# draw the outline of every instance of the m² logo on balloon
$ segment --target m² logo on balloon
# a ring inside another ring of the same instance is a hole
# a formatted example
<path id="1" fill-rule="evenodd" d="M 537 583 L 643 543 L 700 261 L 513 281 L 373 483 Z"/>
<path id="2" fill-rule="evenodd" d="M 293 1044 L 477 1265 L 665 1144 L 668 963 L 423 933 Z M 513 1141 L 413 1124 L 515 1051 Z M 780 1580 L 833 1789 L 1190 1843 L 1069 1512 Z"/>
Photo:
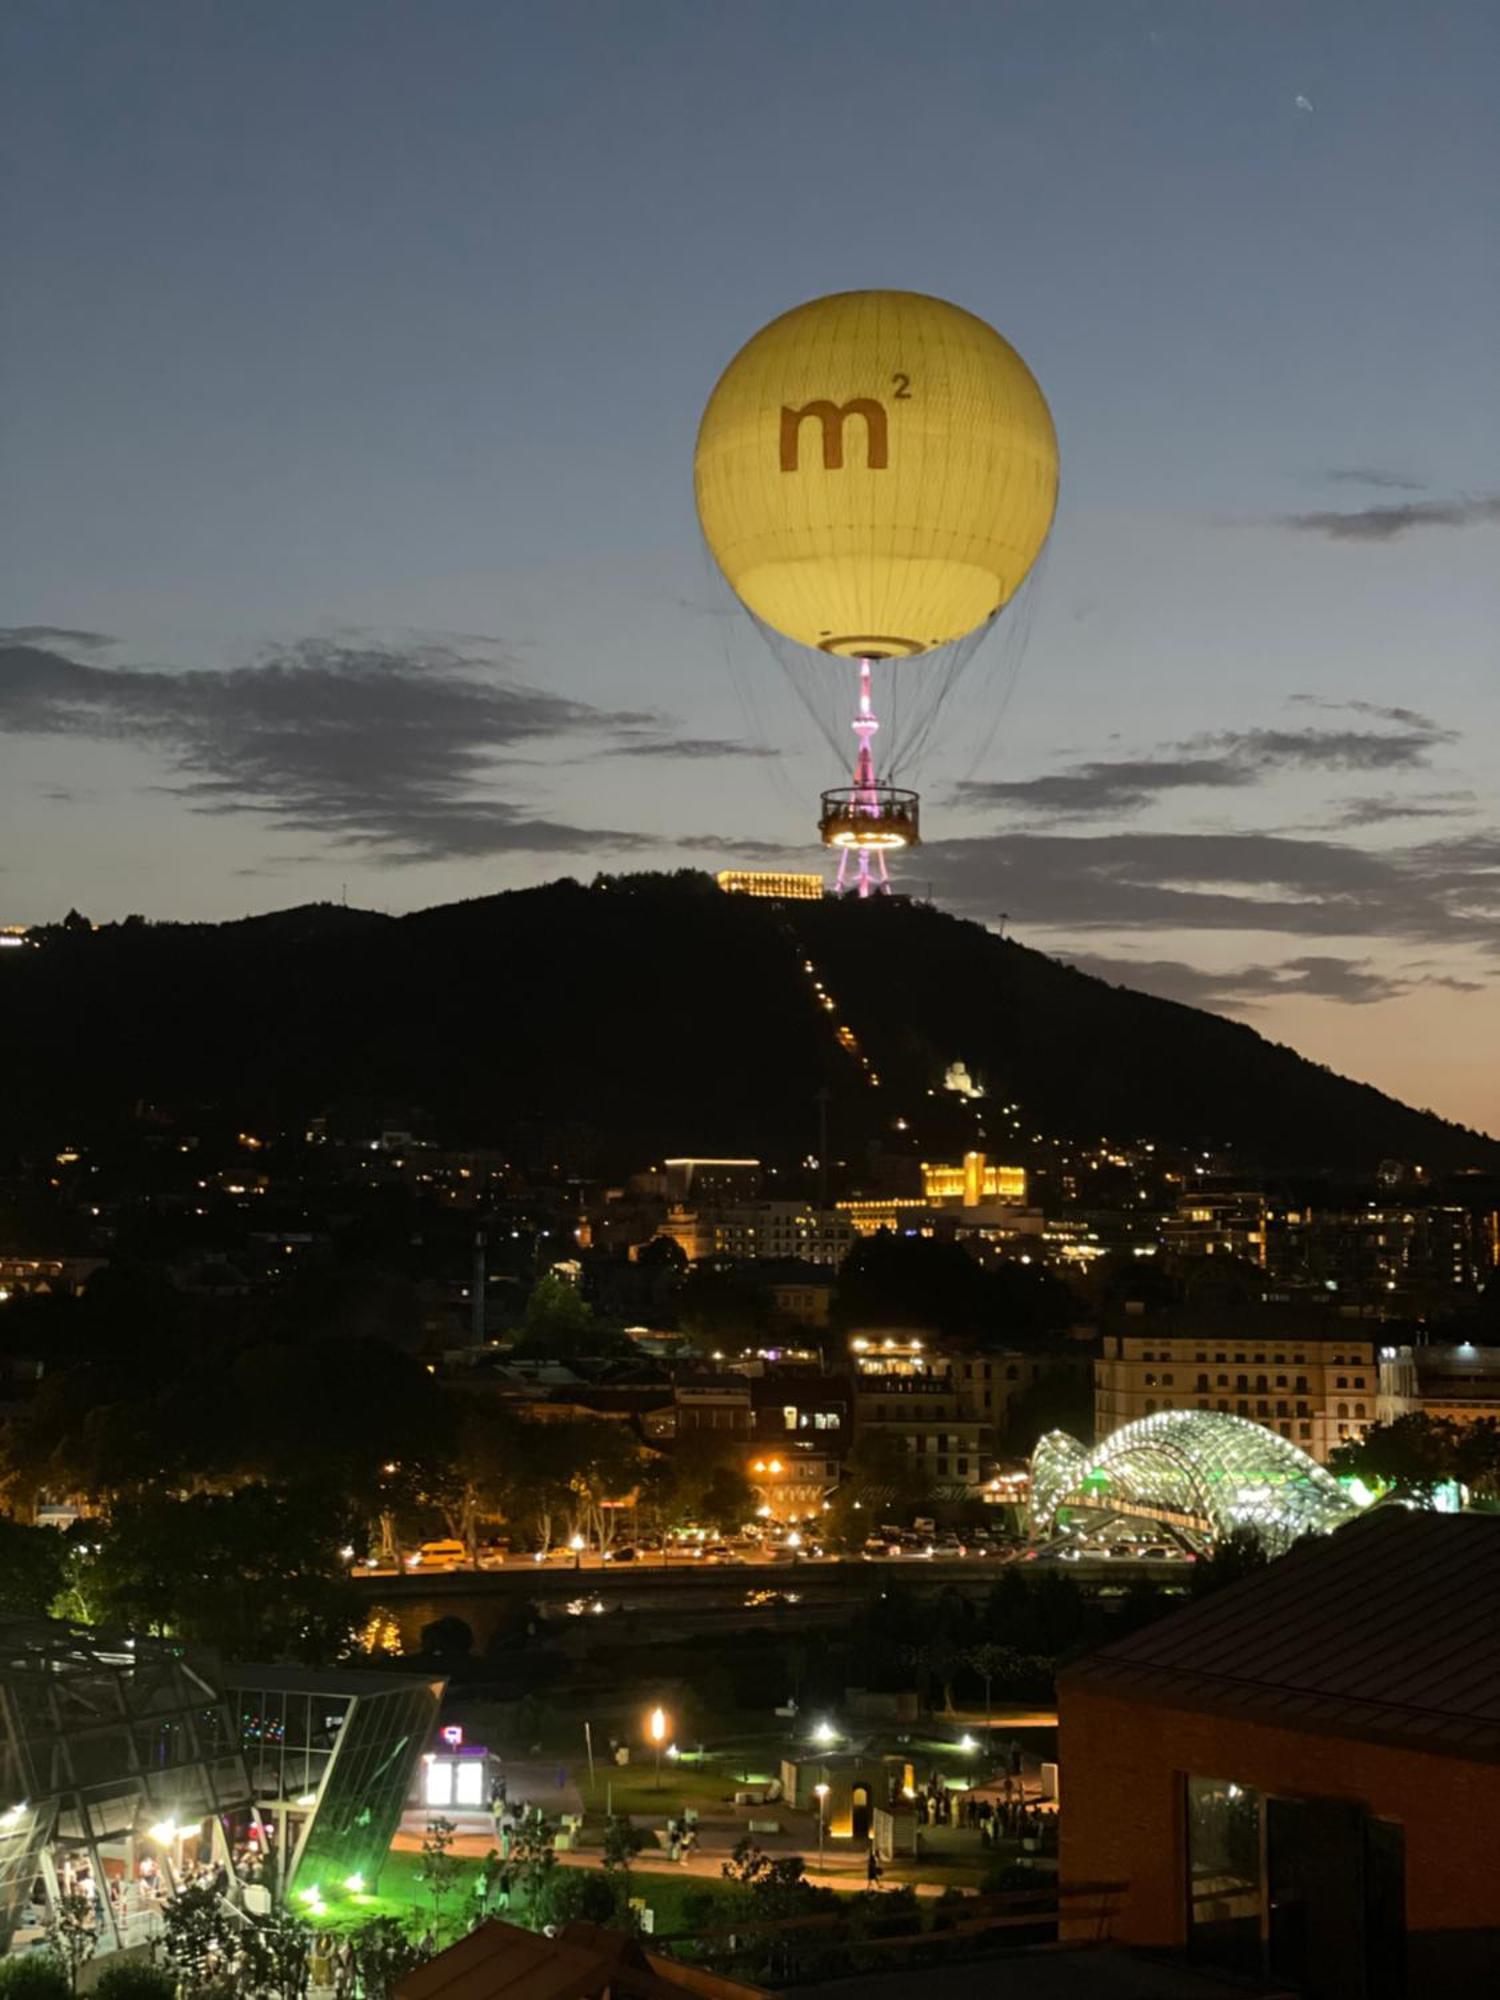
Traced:
<path id="1" fill-rule="evenodd" d="M 799 408 L 782 406 L 780 414 L 780 470 L 787 473 L 800 470 L 800 443 L 805 423 L 815 421 L 820 425 L 823 470 L 843 470 L 845 429 L 851 417 L 862 419 L 865 427 L 865 466 L 870 471 L 889 467 L 888 417 L 883 403 L 871 397 L 855 397 L 840 406 L 827 399 L 813 399 Z"/>

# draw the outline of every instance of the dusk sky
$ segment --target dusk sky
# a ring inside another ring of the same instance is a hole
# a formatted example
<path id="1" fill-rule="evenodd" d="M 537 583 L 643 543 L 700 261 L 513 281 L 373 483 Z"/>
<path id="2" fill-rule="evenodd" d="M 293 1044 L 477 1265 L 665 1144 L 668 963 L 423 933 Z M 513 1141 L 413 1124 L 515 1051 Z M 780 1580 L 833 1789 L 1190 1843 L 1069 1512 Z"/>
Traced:
<path id="1" fill-rule="evenodd" d="M 701 547 L 690 483 L 696 421 L 721 367 L 758 326 L 806 297 L 871 284 L 938 293 L 992 321 L 1025 355 L 1054 409 L 1062 456 L 1062 508 L 1040 574 L 974 663 L 918 782 L 930 843 L 902 866 L 905 884 L 1106 977 L 1232 1013 L 1344 1072 L 1500 1133 L 1500 487 L 1499 8 L 1490 0 L 980 2 L 413 0 L 10 0 L 0 19 L 0 395 L 0 919 L 219 918 L 331 897 L 397 911 L 599 868 L 819 863 L 815 794 L 842 774 Z"/>

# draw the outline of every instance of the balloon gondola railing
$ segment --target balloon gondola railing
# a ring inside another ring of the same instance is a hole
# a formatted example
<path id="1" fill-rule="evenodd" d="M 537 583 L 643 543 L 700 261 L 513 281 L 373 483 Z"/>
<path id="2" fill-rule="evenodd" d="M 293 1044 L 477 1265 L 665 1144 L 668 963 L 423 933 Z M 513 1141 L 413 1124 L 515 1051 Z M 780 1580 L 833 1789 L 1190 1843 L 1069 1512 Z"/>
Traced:
<path id="1" fill-rule="evenodd" d="M 833 789 L 823 792 L 819 828 L 823 844 L 833 848 L 891 850 L 920 845 L 919 818 L 920 799 L 918 793 L 881 784 Z"/>

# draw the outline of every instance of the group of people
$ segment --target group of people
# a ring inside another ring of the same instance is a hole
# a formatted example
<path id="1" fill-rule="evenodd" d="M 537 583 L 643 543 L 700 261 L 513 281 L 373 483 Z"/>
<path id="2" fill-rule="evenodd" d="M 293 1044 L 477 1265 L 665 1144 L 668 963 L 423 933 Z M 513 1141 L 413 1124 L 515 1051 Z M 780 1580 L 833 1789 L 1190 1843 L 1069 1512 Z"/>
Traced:
<path id="1" fill-rule="evenodd" d="M 675 1863 L 686 1863 L 698 1842 L 696 1814 L 686 1808 L 682 1816 L 669 1818 L 666 1824 L 666 1833 L 669 1859 Z"/>

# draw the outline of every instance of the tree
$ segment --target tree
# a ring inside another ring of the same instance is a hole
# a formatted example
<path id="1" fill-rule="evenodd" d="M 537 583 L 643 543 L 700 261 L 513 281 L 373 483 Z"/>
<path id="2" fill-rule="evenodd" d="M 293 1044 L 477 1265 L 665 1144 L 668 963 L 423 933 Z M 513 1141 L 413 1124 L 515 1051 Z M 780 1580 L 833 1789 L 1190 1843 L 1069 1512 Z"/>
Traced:
<path id="1" fill-rule="evenodd" d="M 1431 1506 L 1438 1487 L 1459 1476 L 1462 1426 L 1416 1411 L 1370 1428 L 1363 1436 L 1339 1445 L 1329 1454 L 1329 1468 L 1337 1475 L 1356 1476 L 1374 1489 Z"/>
<path id="2" fill-rule="evenodd" d="M 427 1961 L 428 1954 L 407 1932 L 400 1920 L 390 1915 L 371 1919 L 349 1935 L 359 1991 L 365 2000 L 393 2000 L 397 1982 Z"/>
<path id="3" fill-rule="evenodd" d="M 669 1449 L 645 1460 L 640 1473 L 640 1504 L 656 1525 L 667 1528 L 705 1521 L 708 1503 L 735 1514 L 734 1526 L 748 1516 L 736 1510 L 748 1496 L 748 1481 L 743 1495 L 735 1486 L 733 1475 L 744 1478 L 745 1442 L 723 1431 L 693 1430 L 679 1437 Z M 709 1490 L 715 1489 L 712 1504 Z"/>
<path id="4" fill-rule="evenodd" d="M 76 1993 L 81 1969 L 93 1955 L 99 1943 L 95 1906 L 91 1899 L 75 1892 L 62 1895 L 56 1904 L 47 1926 L 49 1948 L 66 1972 L 70 1991 Z"/>
<path id="5" fill-rule="evenodd" d="M 614 1883 L 604 1875 L 587 1869 L 558 1868 L 551 1871 L 543 1881 L 531 1914 L 533 1922 L 559 1927 L 577 1921 L 603 1925 L 613 1922 L 619 1913 Z"/>
<path id="6" fill-rule="evenodd" d="M 535 1921 L 544 1901 L 548 1881 L 557 1865 L 554 1844 L 556 1829 L 542 1817 L 526 1820 L 514 1836 L 511 1851 L 511 1863 L 515 1885 L 525 1901 L 529 1918 Z"/>
<path id="7" fill-rule="evenodd" d="M 446 1901 L 456 1884 L 461 1868 L 459 1860 L 451 1851 L 457 1829 L 453 1822 L 441 1816 L 429 1817 L 421 1846 L 421 1863 L 418 1874 L 432 1902 L 434 1932 L 441 1932 Z"/>
<path id="8" fill-rule="evenodd" d="M 1191 1579 L 1191 1594 L 1195 1597 L 1205 1596 L 1229 1584 L 1238 1582 L 1266 1567 L 1270 1559 L 1265 1543 L 1253 1525 L 1245 1524 L 1235 1528 L 1217 1542 L 1210 1554 L 1195 1564 Z"/>
<path id="9" fill-rule="evenodd" d="M 891 1509 L 897 1514 L 909 1513 L 927 1498 L 931 1487 L 920 1461 L 901 1438 L 884 1431 L 871 1430 L 856 1440 L 847 1460 L 846 1477 L 834 1497 L 829 1521 L 833 1531 L 847 1538 L 870 1530 L 891 1516 Z"/>
<path id="10" fill-rule="evenodd" d="M 903 1660 L 916 1674 L 918 1698 L 926 1704 L 930 1696 L 931 1683 L 934 1678 L 939 1682 L 943 1709 L 950 1711 L 954 1706 L 952 1688 L 954 1672 L 964 1659 L 960 1649 L 949 1640 L 941 1636 L 934 1636 L 903 1647 Z"/>
<path id="11" fill-rule="evenodd" d="M 878 1325 L 921 1327 L 944 1333 L 979 1331 L 988 1323 L 986 1279 L 981 1267 L 957 1244 L 881 1231 L 856 1243 L 841 1267 L 831 1311 L 831 1324 L 843 1331 Z"/>
<path id="12" fill-rule="evenodd" d="M 1092 1441 L 1094 1429 L 1093 1391 L 1091 1374 L 1088 1366 L 1060 1364 L 1047 1370 L 1011 1400 L 1002 1448 L 1006 1456 L 1029 1458 L 1041 1436 L 1058 1429 L 1086 1444 Z"/>
<path id="13" fill-rule="evenodd" d="M 95 2000 L 176 2000 L 177 1981 L 167 1968 L 136 1960 L 126 1959 L 105 1966 L 93 1980 L 91 1992 Z"/>
<path id="14" fill-rule="evenodd" d="M 163 1906 L 162 1943 L 177 1976 L 181 1993 L 189 1999 L 216 1985 L 223 1944 L 225 1922 L 217 1893 L 210 1885 L 181 1887 Z"/>
<path id="15" fill-rule="evenodd" d="M 714 1471 L 702 1492 L 698 1505 L 698 1518 L 705 1524 L 726 1533 L 738 1530 L 753 1517 L 755 1510 L 754 1491 L 748 1478 L 736 1465 L 722 1465 Z"/>
<path id="16" fill-rule="evenodd" d="M 984 1641 L 965 1649 L 962 1662 L 981 1678 L 984 1688 L 985 1714 L 986 1729 L 990 1726 L 992 1684 L 997 1679 L 1014 1678 L 1020 1663 L 1020 1657 L 1014 1648 L 991 1641 Z"/>
<path id="17" fill-rule="evenodd" d="M 0 1612 L 47 1616 L 64 1586 L 68 1544 L 54 1528 L 27 1526 L 0 1516 Z"/>
<path id="18" fill-rule="evenodd" d="M 50 1954 L 0 1958 L 0 2000 L 69 2000 L 73 1990 L 68 1973 L 62 1964 Z"/>
<path id="19" fill-rule="evenodd" d="M 617 1878 L 622 1907 L 628 1890 L 629 1873 L 634 1857 L 648 1845 L 648 1836 L 634 1826 L 629 1816 L 612 1815 L 606 1822 L 603 1838 L 602 1865 L 607 1874 Z"/>
<path id="20" fill-rule="evenodd" d="M 210 1644 L 232 1657 L 253 1658 L 283 1654 L 314 1661 L 335 1657 L 348 1646 L 360 1609 L 340 1548 L 348 1526 L 306 1494 L 285 1494 L 263 1486 L 244 1486 L 234 1493 L 136 1501 L 117 1509 L 79 1583 L 105 1621 L 132 1629 Z"/>
<path id="21" fill-rule="evenodd" d="M 591 1308 L 574 1285 L 557 1273 L 547 1273 L 537 1280 L 526 1305 L 521 1338 L 515 1352 L 530 1358 L 570 1358 L 598 1351 L 600 1333 Z"/>
<path id="22" fill-rule="evenodd" d="M 679 1289 L 677 1304 L 678 1323 L 700 1347 L 737 1349 L 756 1345 L 771 1330 L 774 1314 L 770 1292 L 740 1267 L 725 1268 L 702 1262 L 691 1269 Z"/>

